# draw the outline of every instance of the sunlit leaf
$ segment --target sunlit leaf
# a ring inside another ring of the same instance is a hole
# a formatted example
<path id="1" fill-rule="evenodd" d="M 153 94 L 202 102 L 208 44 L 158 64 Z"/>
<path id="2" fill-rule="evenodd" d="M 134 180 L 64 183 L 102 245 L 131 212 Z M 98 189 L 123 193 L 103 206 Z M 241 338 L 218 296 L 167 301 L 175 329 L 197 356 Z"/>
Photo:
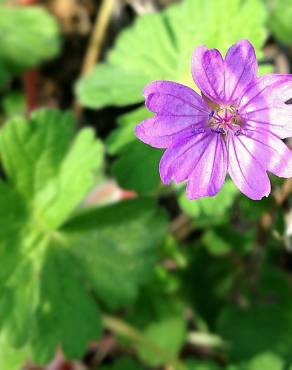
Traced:
<path id="1" fill-rule="evenodd" d="M 139 18 L 133 26 L 122 33 L 119 37 L 106 63 L 97 65 L 95 69 L 77 84 L 77 95 L 83 105 L 96 108 L 108 105 L 125 105 L 139 102 L 143 100 L 142 93 L 144 85 L 152 80 L 161 79 L 174 80 L 194 87 L 190 72 L 190 62 L 193 49 L 200 44 L 205 44 L 209 47 L 216 47 L 224 53 L 231 44 L 243 38 L 249 39 L 254 45 L 259 54 L 265 38 L 264 24 L 265 18 L 265 9 L 260 0 L 248 0 L 244 2 L 237 0 L 230 1 L 226 0 L 185 0 L 183 4 L 170 7 L 160 14 L 147 15 Z M 253 18 L 252 14 L 257 14 Z"/>
<path id="2" fill-rule="evenodd" d="M 12 67 L 21 68 L 26 68 L 31 67 L 43 61 L 56 55 L 59 49 L 59 40 L 57 22 L 46 10 L 40 7 L 11 7 L 0 5 L 0 60 L 3 60 Z"/>
<path id="3" fill-rule="evenodd" d="M 2 265 L 0 276 L 0 341 L 5 350 L 0 349 L 0 369 L 18 368 L 26 357 L 38 362 L 45 363 L 52 359 L 59 345 L 67 358 L 80 358 L 85 352 L 90 341 L 99 339 L 101 328 L 100 302 L 104 302 L 114 308 L 134 300 L 140 287 L 152 276 L 157 247 L 164 237 L 166 226 L 164 214 L 156 209 L 154 202 L 146 200 L 137 200 L 98 209 L 79 210 L 80 204 L 94 183 L 94 179 L 102 175 L 103 148 L 90 129 L 84 129 L 74 135 L 74 120 L 70 114 L 47 110 L 34 112 L 29 121 L 16 117 L 7 122 L 0 132 L 0 152 L 6 179 L 0 182 L 0 254 Z M 98 301 L 93 298 L 93 290 Z"/>

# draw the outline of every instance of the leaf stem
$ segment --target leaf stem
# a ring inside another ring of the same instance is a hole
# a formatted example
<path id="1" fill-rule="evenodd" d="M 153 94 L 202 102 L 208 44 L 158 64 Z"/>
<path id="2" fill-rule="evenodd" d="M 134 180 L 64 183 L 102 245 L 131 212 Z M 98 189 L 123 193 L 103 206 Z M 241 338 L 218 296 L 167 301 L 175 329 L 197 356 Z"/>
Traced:
<path id="1" fill-rule="evenodd" d="M 103 318 L 104 325 L 110 330 L 116 334 L 123 336 L 130 339 L 135 343 L 139 343 L 140 344 L 162 358 L 165 362 L 167 364 L 172 366 L 174 370 L 186 370 L 185 366 L 179 359 L 175 358 L 170 354 L 166 351 L 152 342 L 136 329 L 131 326 L 118 318 L 106 315 L 104 315 Z"/>

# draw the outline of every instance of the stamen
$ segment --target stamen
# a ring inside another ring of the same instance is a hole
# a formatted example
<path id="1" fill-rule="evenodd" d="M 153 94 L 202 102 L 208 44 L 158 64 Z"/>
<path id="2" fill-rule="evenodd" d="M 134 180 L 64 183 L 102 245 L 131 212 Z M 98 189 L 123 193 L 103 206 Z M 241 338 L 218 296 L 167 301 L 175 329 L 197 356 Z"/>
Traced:
<path id="1" fill-rule="evenodd" d="M 192 132 L 195 134 L 198 134 L 203 133 L 207 130 L 204 128 L 192 128 Z"/>
<path id="2" fill-rule="evenodd" d="M 218 134 L 227 135 L 230 130 L 237 136 L 242 133 L 241 127 L 242 129 L 242 120 L 240 116 L 236 107 L 232 105 L 229 106 L 218 106 L 215 110 L 213 109 L 209 114 L 209 121 L 208 125 L 211 129 L 211 131 Z"/>
<path id="3" fill-rule="evenodd" d="M 216 128 L 211 128 L 211 131 L 218 134 L 224 134 L 225 132 L 224 128 L 220 127 Z"/>
<path id="4" fill-rule="evenodd" d="M 235 136 L 238 136 L 242 133 L 241 129 L 239 129 L 235 132 Z"/>

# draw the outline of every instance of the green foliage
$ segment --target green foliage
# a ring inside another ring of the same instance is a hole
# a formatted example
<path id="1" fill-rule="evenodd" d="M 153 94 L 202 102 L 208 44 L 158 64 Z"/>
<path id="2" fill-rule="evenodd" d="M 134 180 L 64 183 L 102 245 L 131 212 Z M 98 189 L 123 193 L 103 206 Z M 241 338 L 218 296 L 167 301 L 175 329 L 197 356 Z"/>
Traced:
<path id="1" fill-rule="evenodd" d="M 136 104 L 135 108 L 118 117 L 116 129 L 106 131 L 105 147 L 90 128 L 76 129 L 77 125 L 72 114 L 51 110 L 38 110 L 27 119 L 23 118 L 26 98 L 19 89 L 18 80 L 1 93 L 1 113 L 8 121 L 1 121 L 0 138 L 0 261 L 0 370 L 20 370 L 28 358 L 41 365 L 51 361 L 57 348 L 61 348 L 66 358 L 80 360 L 86 353 L 90 342 L 98 343 L 98 367 L 102 370 L 152 370 L 156 369 L 195 370 L 292 370 L 292 303 L 289 200 L 280 208 L 274 202 L 272 196 L 256 203 L 241 195 L 229 178 L 217 196 L 193 201 L 186 200 L 182 185 L 163 188 L 160 183 L 158 167 L 162 151 L 147 146 L 137 141 L 134 135 L 135 125 L 153 114 L 140 104 L 144 85 L 155 79 L 173 80 L 196 88 L 191 80 L 190 63 L 192 50 L 200 44 L 218 48 L 224 53 L 231 44 L 242 38 L 251 39 L 260 60 L 268 26 L 277 39 L 289 44 L 291 36 L 289 18 L 291 6 L 287 0 L 186 0 L 162 11 L 138 17 L 133 25 L 118 35 L 116 43 L 105 62 L 98 64 L 92 72 L 77 83 L 77 96 L 85 107 L 96 108 Z M 6 7 L 6 0 L 0 0 L 0 87 L 7 83 L 10 76 L 56 55 L 59 48 L 57 23 L 44 9 L 37 7 Z M 109 195 L 108 179 L 111 185 L 117 180 L 121 188 L 135 191 L 135 199 L 106 204 L 103 197 L 113 200 L 128 195 L 117 188 Z M 264 222 L 274 211 L 273 225 L 266 231 Z M 88 192 L 99 205 L 85 206 Z M 276 192 L 283 182 L 272 177 Z M 261 74 L 271 67 L 260 67 Z M 102 347 L 114 343 L 114 349 Z M 97 113 L 102 117 L 108 110 Z"/>
<path id="2" fill-rule="evenodd" d="M 122 358 L 120 359 L 112 365 L 106 366 L 101 367 L 101 370 L 143 370 L 143 368 L 141 366 L 137 365 L 137 363 L 132 360 L 128 358 Z"/>
<path id="3" fill-rule="evenodd" d="M 157 285 L 148 291 L 144 291 L 142 296 L 138 300 L 131 314 L 128 319 L 137 328 L 138 328 L 143 336 L 144 340 L 139 342 L 133 343 L 137 349 L 138 355 L 143 362 L 153 366 L 161 365 L 165 363 L 175 361 L 182 346 L 186 338 L 186 323 L 184 317 L 184 313 L 182 304 L 175 300 L 173 296 L 164 294 L 160 291 L 157 291 Z M 159 283 L 155 281 L 151 285 Z M 146 344 L 151 343 L 151 346 Z"/>
<path id="4" fill-rule="evenodd" d="M 16 115 L 25 114 L 25 108 L 26 110 L 25 103 L 25 98 L 24 94 L 20 91 L 16 90 L 14 90 L 4 96 L 2 102 L 2 107 L 4 115 L 7 118 L 11 118 L 11 117 Z M 0 84 L 1 86 L 1 81 Z"/>
<path id="5" fill-rule="evenodd" d="M 121 153 L 122 155 L 115 162 L 112 169 L 113 174 L 117 179 L 121 187 L 125 189 L 134 190 L 140 194 L 146 194 L 157 190 L 160 182 L 158 167 L 159 160 L 162 154 L 162 150 L 156 150 L 143 144 L 143 143 L 136 141 L 125 147 Z"/>
<path id="6" fill-rule="evenodd" d="M 140 194 L 148 194 L 157 191 L 160 183 L 160 180 L 158 170 L 158 165 L 162 152 L 161 150 L 151 148 L 136 140 L 134 133 L 134 128 L 138 122 L 151 115 L 144 107 L 123 115 L 119 118 L 118 123 L 119 127 L 111 133 L 107 140 L 107 148 L 109 153 L 113 155 L 118 155 L 118 157 L 114 163 L 111 171 L 118 181 L 121 187 L 125 189 L 130 189 L 135 191 Z"/>
<path id="7" fill-rule="evenodd" d="M 240 0 L 210 0 L 206 1 L 194 0 L 187 0 L 181 5 L 174 6 L 159 14 L 147 15 L 139 18 L 133 27 L 123 32 L 119 37 L 114 48 L 105 64 L 100 64 L 87 76 L 82 79 L 77 86 L 77 94 L 82 104 L 89 107 L 97 108 L 109 105 L 126 105 L 142 101 L 142 91 L 145 84 L 155 79 L 165 79 L 177 81 L 193 86 L 190 71 L 191 52 L 198 44 L 205 44 L 209 47 L 215 47 L 225 52 L 231 44 L 242 38 L 247 38 L 252 41 L 259 53 L 265 38 L 263 25 L 265 18 L 265 9 L 259 0 L 249 0 L 242 3 Z M 258 14 L 251 18 L 250 14 Z"/>
<path id="8" fill-rule="evenodd" d="M 246 361 L 250 358 L 260 353 L 272 351 L 278 356 L 288 362 L 292 361 L 291 343 L 290 339 L 292 334 L 292 301 L 291 297 L 292 289 L 286 275 L 266 265 L 264 274 L 259 284 L 261 295 L 259 298 L 249 297 L 250 305 L 246 309 L 242 309 L 234 307 L 226 307 L 221 313 L 218 322 L 218 331 L 223 338 L 228 341 L 231 359 L 235 361 Z"/>
<path id="9" fill-rule="evenodd" d="M 59 49 L 59 44 L 58 29 L 56 20 L 46 12 L 43 8 L 37 7 L 9 7 L 4 5 L 0 5 L 0 61 L 4 61 L 9 67 L 15 69 L 32 67 L 44 60 L 55 56 Z"/>
<path id="10" fill-rule="evenodd" d="M 214 363 L 207 361 L 189 361 L 188 364 L 188 370 L 220 370 L 220 367 Z"/>
<path id="11" fill-rule="evenodd" d="M 268 21 L 268 25 L 271 31 L 276 38 L 280 41 L 286 44 L 292 44 L 292 27 L 291 23 L 292 11 L 292 6 L 291 1 L 287 0 L 265 0 L 269 14 Z"/>
<path id="12" fill-rule="evenodd" d="M 100 309 L 88 288 L 94 291 L 99 301 L 115 307 L 131 302 L 137 294 L 139 287 L 151 278 L 151 272 L 156 256 L 156 247 L 165 235 L 165 215 L 157 211 L 151 200 L 136 200 L 98 209 L 91 209 L 76 213 L 76 209 L 97 178 L 101 176 L 103 151 L 100 142 L 95 139 L 92 129 L 82 129 L 78 135 L 74 135 L 74 122 L 70 113 L 61 114 L 56 111 L 43 110 L 34 113 L 29 122 L 17 116 L 7 123 L 0 133 L 0 153 L 7 181 L 0 183 L 0 223 L 0 254 L 3 265 L 0 275 L 0 290 L 1 294 L 0 313 L 1 340 L 5 349 L 0 354 L 0 368 L 7 368 L 13 360 L 19 367 L 24 358 L 30 358 L 43 363 L 51 360 L 58 345 L 62 347 L 65 355 L 71 358 L 79 358 L 85 351 L 89 342 L 99 337 L 101 329 Z M 146 238 L 150 231 L 152 238 Z M 13 359 L 16 351 L 18 357 Z"/>
<path id="13" fill-rule="evenodd" d="M 195 201 L 191 201 L 187 199 L 183 192 L 179 197 L 179 203 L 184 212 L 190 216 L 196 218 L 197 225 L 203 227 L 210 224 L 210 221 L 214 225 L 219 225 L 228 222 L 228 218 L 230 214 L 229 210 L 234 202 L 235 197 L 239 194 L 237 189 L 231 180 L 227 180 L 222 188 L 218 194 L 213 197 L 208 197 L 199 199 Z"/>
<path id="14" fill-rule="evenodd" d="M 278 356 L 273 353 L 266 352 L 252 358 L 248 361 L 243 363 L 235 364 L 230 365 L 223 368 L 219 366 L 214 363 L 206 361 L 202 362 L 193 361 L 189 362 L 188 370 L 230 370 L 259 370 L 263 369 L 268 370 L 285 370 L 285 362 Z"/>
<path id="15" fill-rule="evenodd" d="M 138 292 L 138 287 L 150 279 L 153 274 L 154 264 L 158 256 L 156 248 L 163 239 L 166 231 L 166 225 L 164 213 L 155 209 L 152 199 L 141 199 L 124 202 L 116 205 L 100 208 L 94 211 L 90 210 L 70 221 L 65 227 L 71 234 L 80 233 L 80 238 L 85 237 L 83 242 L 81 238 L 73 249 L 73 253 L 83 265 L 87 275 L 92 280 L 96 292 L 101 300 L 110 308 L 115 308 L 120 305 L 132 303 Z M 86 246 L 86 253 L 78 246 L 80 242 Z"/>

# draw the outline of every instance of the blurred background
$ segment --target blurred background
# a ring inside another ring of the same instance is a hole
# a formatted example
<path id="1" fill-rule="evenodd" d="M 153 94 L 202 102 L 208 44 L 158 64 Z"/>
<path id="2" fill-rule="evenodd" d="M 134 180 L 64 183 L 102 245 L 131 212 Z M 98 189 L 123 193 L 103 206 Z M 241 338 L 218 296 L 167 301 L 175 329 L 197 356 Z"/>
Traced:
<path id="1" fill-rule="evenodd" d="M 156 79 L 173 80 L 197 89 L 191 79 L 190 60 L 193 49 L 200 44 L 217 48 L 224 54 L 231 44 L 243 38 L 249 39 L 255 46 L 261 73 L 290 73 L 292 64 L 292 0 L 0 0 L 0 271 L 0 370 L 292 370 L 292 181 L 271 177 L 273 192 L 268 198 L 255 202 L 240 194 L 229 179 L 216 197 L 190 201 L 185 197 L 184 186 L 162 186 L 157 169 L 162 151 L 148 147 L 134 137 L 134 128 L 139 122 L 152 115 L 143 107 L 143 86 Z"/>

